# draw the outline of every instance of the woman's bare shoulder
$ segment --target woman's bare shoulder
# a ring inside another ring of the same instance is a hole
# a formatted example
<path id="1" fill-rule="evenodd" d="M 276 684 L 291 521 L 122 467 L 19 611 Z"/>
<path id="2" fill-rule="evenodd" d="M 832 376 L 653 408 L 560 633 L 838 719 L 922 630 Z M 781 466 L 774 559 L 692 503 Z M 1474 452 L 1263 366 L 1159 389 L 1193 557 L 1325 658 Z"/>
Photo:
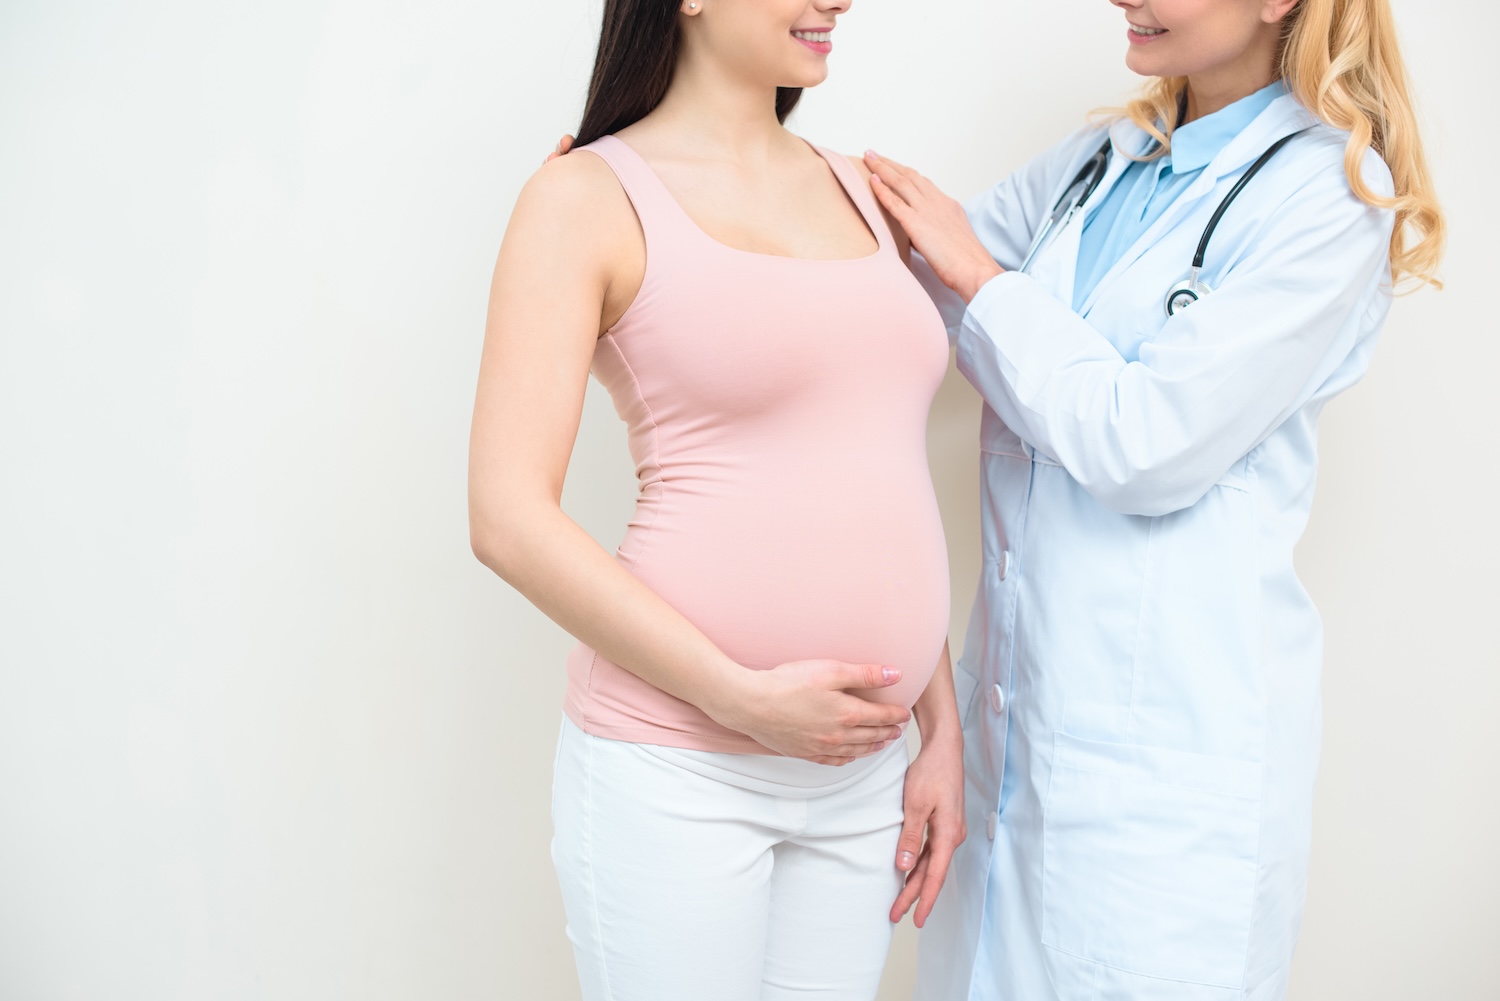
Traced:
<path id="1" fill-rule="evenodd" d="M 601 158 L 585 150 L 569 152 L 542 165 L 523 186 L 510 217 L 506 238 L 550 258 L 582 264 L 592 261 L 600 275 L 612 284 L 622 275 L 640 270 L 639 258 L 645 257 L 641 230 L 633 206 L 610 166 Z"/>
<path id="2" fill-rule="evenodd" d="M 517 210 L 540 210 L 558 222 L 572 218 L 595 219 L 602 213 L 607 217 L 620 211 L 631 212 L 629 201 L 614 172 L 604 160 L 585 149 L 554 158 L 543 164 L 526 182 L 517 200 Z"/>

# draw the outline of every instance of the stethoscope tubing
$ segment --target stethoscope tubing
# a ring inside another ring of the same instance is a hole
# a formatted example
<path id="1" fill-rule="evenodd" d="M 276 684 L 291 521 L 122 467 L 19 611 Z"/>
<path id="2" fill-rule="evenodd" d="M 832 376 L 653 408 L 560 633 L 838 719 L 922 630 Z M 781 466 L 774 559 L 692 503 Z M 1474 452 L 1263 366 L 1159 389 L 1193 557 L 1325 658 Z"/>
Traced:
<path id="1" fill-rule="evenodd" d="M 1026 256 L 1018 270 L 1023 273 L 1030 273 L 1030 267 L 1061 219 L 1065 228 L 1067 224 L 1098 187 L 1107 171 L 1108 161 L 1113 143 L 1107 139 L 1078 172 L 1063 191 L 1043 225 L 1034 238 Z M 1082 190 L 1074 194 L 1082 183 Z"/>
<path id="2" fill-rule="evenodd" d="M 1040 231 L 1036 235 L 1019 270 L 1026 273 L 1051 236 L 1065 227 L 1103 181 L 1112 149 L 1112 141 L 1106 140 L 1064 190 Z M 1203 231 L 1194 256 L 1188 285 L 1199 289 L 1198 276 L 1202 270 L 1208 246 L 1222 218 L 1254 176 L 1290 141 L 1307 130 L 1301 130 L 1283 137 L 1274 143 L 1257 159 L 1220 202 Z M 1175 312 L 1169 295 L 1168 313 Z M 1082 183 L 1082 190 L 1074 194 Z M 1201 297 L 1193 294 L 1193 301 Z"/>
<path id="3" fill-rule="evenodd" d="M 1018 270 L 1027 274 L 1036 256 L 1044 246 L 1049 234 L 1055 229 L 1060 231 L 1066 227 L 1076 213 L 1089 199 L 1102 181 L 1107 171 L 1112 142 L 1107 140 L 1074 177 L 1057 201 L 1042 228 L 1033 240 L 1025 259 Z M 1082 190 L 1070 200 L 1070 196 L 1082 184 Z M 1064 209 L 1065 202 L 1069 206 Z"/>
<path id="4" fill-rule="evenodd" d="M 1193 261 L 1192 267 L 1195 272 L 1202 270 L 1209 243 L 1220 221 L 1234 201 L 1254 177 L 1286 144 L 1306 129 L 1283 137 L 1267 149 L 1252 165 L 1231 189 L 1212 215 L 1199 242 Z"/>

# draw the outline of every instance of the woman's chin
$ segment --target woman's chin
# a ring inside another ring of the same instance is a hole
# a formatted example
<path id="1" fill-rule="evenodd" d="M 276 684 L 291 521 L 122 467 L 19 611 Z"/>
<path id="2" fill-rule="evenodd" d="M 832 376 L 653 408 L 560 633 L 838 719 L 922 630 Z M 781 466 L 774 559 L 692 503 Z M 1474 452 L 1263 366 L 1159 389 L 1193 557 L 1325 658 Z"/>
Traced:
<path id="1" fill-rule="evenodd" d="M 829 75 L 826 63 L 815 69 L 807 69 L 794 73 L 788 74 L 778 86 L 782 88 L 795 88 L 806 89 L 815 87 L 826 81 Z"/>

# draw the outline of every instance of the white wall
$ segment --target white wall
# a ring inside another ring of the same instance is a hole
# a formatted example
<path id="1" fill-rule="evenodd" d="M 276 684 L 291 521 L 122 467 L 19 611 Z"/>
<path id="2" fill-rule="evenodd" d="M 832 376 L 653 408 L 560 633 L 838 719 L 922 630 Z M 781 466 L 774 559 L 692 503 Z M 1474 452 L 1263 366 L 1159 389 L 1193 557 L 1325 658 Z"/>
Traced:
<path id="1" fill-rule="evenodd" d="M 5 1001 L 571 999 L 577 995 L 548 850 L 547 784 L 568 639 L 468 555 L 464 501 L 467 424 L 490 267 L 515 192 L 558 133 L 577 121 L 600 0 L 246 2 L 13 0 L 0 6 L 0 995 Z M 1454 218 L 1448 289 L 1398 302 L 1369 380 L 1328 412 L 1319 503 L 1299 562 L 1328 619 L 1327 728 L 1311 889 L 1293 999 L 1490 999 L 1500 996 L 1500 854 L 1500 684 L 1497 680 L 1493 423 L 1497 212 L 1482 187 L 1496 160 L 1486 92 L 1500 17 L 1480 0 L 1396 0 L 1442 191 Z M 833 81 L 807 98 L 796 127 L 819 142 L 857 152 L 869 144 L 920 166 L 958 195 L 976 191 L 1127 90 L 1119 15 L 1100 0 L 1017 3 L 860 0 L 842 28 Z M 957 641 L 976 572 L 975 398 L 951 377 L 931 422 L 932 454 L 953 551 Z M 591 394 L 568 489 L 568 509 L 606 544 L 620 535 L 633 485 L 622 432 L 602 394 Z M 908 925 L 893 954 L 885 999 L 905 998 L 914 955 Z"/>

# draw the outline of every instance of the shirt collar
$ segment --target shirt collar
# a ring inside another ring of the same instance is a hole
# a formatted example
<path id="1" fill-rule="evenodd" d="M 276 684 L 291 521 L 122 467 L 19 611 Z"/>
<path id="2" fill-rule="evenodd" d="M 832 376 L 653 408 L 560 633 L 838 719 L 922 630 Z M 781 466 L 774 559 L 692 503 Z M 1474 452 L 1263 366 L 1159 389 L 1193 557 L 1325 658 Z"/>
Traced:
<path id="1" fill-rule="evenodd" d="M 1215 112 L 1180 127 L 1173 132 L 1169 156 L 1161 168 L 1179 174 L 1193 172 L 1205 167 L 1277 98 L 1288 92 L 1283 80 L 1277 81 Z"/>

